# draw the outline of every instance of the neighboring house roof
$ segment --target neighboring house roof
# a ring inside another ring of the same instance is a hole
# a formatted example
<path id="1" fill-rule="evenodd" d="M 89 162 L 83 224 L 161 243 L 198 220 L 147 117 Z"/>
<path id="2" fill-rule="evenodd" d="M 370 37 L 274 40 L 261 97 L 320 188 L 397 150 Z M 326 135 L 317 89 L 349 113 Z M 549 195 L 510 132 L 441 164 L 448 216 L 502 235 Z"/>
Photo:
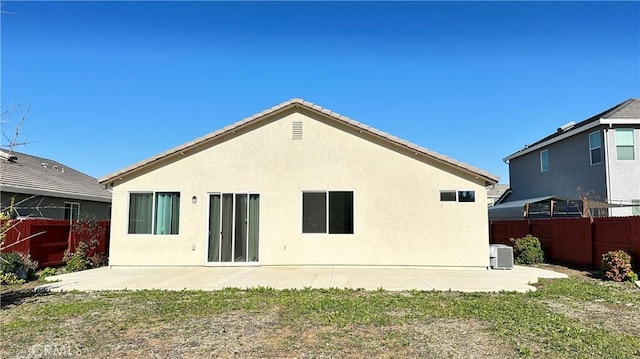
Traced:
<path id="1" fill-rule="evenodd" d="M 107 184 L 151 165 L 180 154 L 189 149 L 205 144 L 241 128 L 260 122 L 273 116 L 293 108 L 302 108 L 332 120 L 337 121 L 377 137 L 381 138 L 390 143 L 413 151 L 417 154 L 421 154 L 451 167 L 483 179 L 488 184 L 498 183 L 498 177 L 490 173 L 419 146 L 364 124 L 302 99 L 295 98 L 242 120 L 224 128 L 169 150 L 99 179 L 100 183 Z"/>
<path id="2" fill-rule="evenodd" d="M 541 148 L 555 142 L 601 125 L 618 124 L 640 124 L 640 99 L 631 98 L 608 109 L 603 112 L 589 118 L 578 123 L 568 123 L 560 128 L 554 133 L 532 144 L 526 146 L 522 149 L 510 155 L 503 159 L 505 162 Z"/>
<path id="3" fill-rule="evenodd" d="M 488 210 L 492 211 L 496 211 L 505 208 L 523 208 L 527 204 L 531 204 L 535 203 L 548 201 L 552 200 L 557 201 L 565 201 L 567 200 L 556 196 L 544 196 L 542 197 L 538 197 L 520 200 L 505 203 L 493 206 Z"/>
<path id="4" fill-rule="evenodd" d="M 56 161 L 26 154 L 17 152 L 11 152 L 10 157 L 8 151 L 0 150 L 0 187 L 1 191 L 83 200 L 103 202 L 111 202 L 111 192 L 106 189 L 94 178 Z"/>
<path id="5" fill-rule="evenodd" d="M 510 188 L 508 184 L 497 184 L 493 185 L 487 186 L 487 196 L 497 198 L 501 197 L 504 193 L 506 191 Z"/>
<path id="6" fill-rule="evenodd" d="M 499 204 L 497 204 L 488 208 L 489 221 L 498 220 L 505 220 L 522 219 L 527 217 L 527 214 L 525 206 L 539 203 L 543 203 L 552 201 L 565 201 L 567 200 L 554 196 L 542 196 L 544 197 L 539 197 L 520 200 Z"/>

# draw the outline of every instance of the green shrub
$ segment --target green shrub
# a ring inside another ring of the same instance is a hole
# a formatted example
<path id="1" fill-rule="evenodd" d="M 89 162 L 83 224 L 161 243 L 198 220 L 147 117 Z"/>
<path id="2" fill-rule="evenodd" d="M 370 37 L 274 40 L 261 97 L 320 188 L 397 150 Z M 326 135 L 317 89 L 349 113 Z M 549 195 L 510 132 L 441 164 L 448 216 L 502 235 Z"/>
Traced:
<path id="1" fill-rule="evenodd" d="M 0 271 L 4 273 L 12 273 L 16 274 L 19 271 L 23 264 L 21 255 L 17 252 L 11 252 L 7 253 L 0 253 Z"/>
<path id="2" fill-rule="evenodd" d="M 85 270 L 91 268 L 92 263 L 91 262 L 87 255 L 88 249 L 88 245 L 84 242 L 80 242 L 76 248 L 75 252 L 65 251 L 64 257 L 63 259 L 66 264 L 65 267 L 68 272 L 73 272 Z"/>
<path id="3" fill-rule="evenodd" d="M 35 275 L 35 271 L 38 266 L 38 262 L 32 260 L 30 254 L 25 254 L 17 252 L 11 252 L 9 253 L 4 253 L 0 254 L 0 271 L 3 273 L 13 273 L 19 278 L 26 280 L 34 279 Z"/>
<path id="4" fill-rule="evenodd" d="M 31 255 L 29 254 L 20 253 L 20 254 L 22 261 L 23 269 L 25 272 L 26 276 L 27 277 L 23 279 L 31 280 L 36 278 L 35 274 L 37 269 L 39 265 L 38 261 L 34 261 L 31 257 Z"/>
<path id="5" fill-rule="evenodd" d="M 49 267 L 44 268 L 44 269 L 37 273 L 38 278 L 44 279 L 45 278 L 50 276 L 57 275 L 59 271 L 55 268 Z"/>
<path id="6" fill-rule="evenodd" d="M 515 260 L 516 264 L 525 264 L 530 265 L 544 262 L 544 253 L 538 238 L 530 235 L 530 234 L 524 237 L 515 239 L 514 252 Z"/>
<path id="7" fill-rule="evenodd" d="M 24 284 L 25 280 L 18 277 L 15 273 L 5 272 L 0 272 L 0 284 L 5 285 Z"/>
<path id="8" fill-rule="evenodd" d="M 633 272 L 631 262 L 631 255 L 622 250 L 608 252 L 602 255 L 601 272 L 603 279 L 619 282 L 628 281 L 637 281 L 638 277 L 636 273 Z"/>
<path id="9" fill-rule="evenodd" d="M 84 218 L 74 222 L 72 229 L 75 249 L 71 251 L 67 250 L 64 255 L 65 268 L 67 272 L 74 272 L 102 266 L 107 263 L 107 256 L 103 253 L 97 252 L 100 239 L 104 237 L 106 231 L 93 219 Z"/>

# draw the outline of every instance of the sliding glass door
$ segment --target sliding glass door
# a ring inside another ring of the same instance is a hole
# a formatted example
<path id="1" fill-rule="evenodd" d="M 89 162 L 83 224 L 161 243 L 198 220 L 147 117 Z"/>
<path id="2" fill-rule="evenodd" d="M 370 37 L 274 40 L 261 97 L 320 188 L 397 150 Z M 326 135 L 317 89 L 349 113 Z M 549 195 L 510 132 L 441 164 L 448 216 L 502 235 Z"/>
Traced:
<path id="1" fill-rule="evenodd" d="M 208 262 L 215 263 L 236 263 L 259 262 L 259 195 L 248 193 L 219 193 L 209 195 L 209 219 Z"/>

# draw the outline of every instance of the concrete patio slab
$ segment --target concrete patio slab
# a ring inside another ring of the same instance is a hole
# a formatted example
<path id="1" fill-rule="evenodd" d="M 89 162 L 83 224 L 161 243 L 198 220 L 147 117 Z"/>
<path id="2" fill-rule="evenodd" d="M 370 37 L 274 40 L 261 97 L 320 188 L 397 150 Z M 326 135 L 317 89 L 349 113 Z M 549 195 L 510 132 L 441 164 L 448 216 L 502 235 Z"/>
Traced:
<path id="1" fill-rule="evenodd" d="M 231 287 L 237 288 L 270 287 L 276 289 L 331 288 L 362 288 L 368 290 L 384 289 L 389 291 L 416 290 L 427 290 L 477 292 L 511 291 L 524 292 L 536 289 L 529 284 L 537 282 L 538 278 L 567 278 L 565 274 L 537 268 L 517 266 L 512 270 L 458 269 L 443 269 L 419 267 L 284 267 L 258 266 L 252 267 L 106 267 L 91 270 L 48 277 L 52 282 L 38 287 L 39 290 L 64 291 L 125 290 L 159 289 L 164 290 L 215 290 Z"/>

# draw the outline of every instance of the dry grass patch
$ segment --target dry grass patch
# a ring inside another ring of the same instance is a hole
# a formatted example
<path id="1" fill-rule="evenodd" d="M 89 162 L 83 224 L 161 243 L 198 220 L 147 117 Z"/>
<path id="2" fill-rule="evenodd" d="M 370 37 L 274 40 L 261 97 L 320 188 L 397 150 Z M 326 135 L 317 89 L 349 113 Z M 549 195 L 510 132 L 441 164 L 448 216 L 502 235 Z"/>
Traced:
<path id="1" fill-rule="evenodd" d="M 592 357 L 627 358 L 640 356 L 640 336 L 638 332 L 640 291 L 623 283 L 602 283 L 585 275 L 572 273 L 570 279 L 540 280 L 538 292 L 524 293 L 395 292 L 329 289 L 287 290 L 282 291 L 265 288 L 247 290 L 229 289 L 211 292 L 191 291 L 141 291 L 56 293 L 24 297 L 0 310 L 0 357 L 53 357 L 58 356 L 92 358 L 160 358 L 175 357 L 262 358 L 267 357 L 290 358 L 399 358 L 410 357 L 433 358 L 579 358 Z"/>

